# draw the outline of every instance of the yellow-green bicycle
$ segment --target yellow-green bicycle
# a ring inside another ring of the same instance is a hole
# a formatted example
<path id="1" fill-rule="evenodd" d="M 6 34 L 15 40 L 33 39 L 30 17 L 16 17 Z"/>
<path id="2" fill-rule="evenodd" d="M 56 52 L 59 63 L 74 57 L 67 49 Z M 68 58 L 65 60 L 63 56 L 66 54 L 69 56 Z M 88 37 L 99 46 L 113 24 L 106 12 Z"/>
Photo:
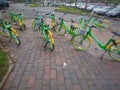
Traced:
<path id="1" fill-rule="evenodd" d="M 107 52 L 112 59 L 118 61 L 120 61 L 120 40 L 117 40 L 113 37 L 119 36 L 120 38 L 120 32 L 110 32 L 113 34 L 110 39 L 105 43 L 107 44 L 104 44 L 100 41 L 99 41 L 95 35 L 94 35 L 92 31 L 95 26 L 88 26 L 90 27 L 86 30 L 81 30 L 79 35 L 78 33 L 78 35 L 73 37 L 72 40 L 72 44 L 74 47 L 75 48 L 78 50 L 80 50 L 84 51 L 89 49 L 92 44 L 92 38 L 103 51 L 104 49 L 104 52 L 102 56 L 101 55 L 101 60 L 106 52 Z"/>

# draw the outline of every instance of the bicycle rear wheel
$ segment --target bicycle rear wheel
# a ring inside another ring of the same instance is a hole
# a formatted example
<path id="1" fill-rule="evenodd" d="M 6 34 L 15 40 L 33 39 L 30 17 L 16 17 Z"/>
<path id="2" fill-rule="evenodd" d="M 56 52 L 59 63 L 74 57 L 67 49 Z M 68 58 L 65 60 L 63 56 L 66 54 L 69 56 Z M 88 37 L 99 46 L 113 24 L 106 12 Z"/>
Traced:
<path id="1" fill-rule="evenodd" d="M 109 52 L 108 52 L 112 59 L 116 61 L 119 61 L 120 63 L 120 41 L 116 41 L 115 44 L 111 44 L 109 48 L 110 48 Z"/>
<path id="2" fill-rule="evenodd" d="M 54 43 L 55 45 L 54 40 L 54 39 L 53 35 L 51 31 L 48 31 L 48 35 L 49 39 L 48 44 L 51 51 L 55 50 L 54 49 Z"/>
<path id="3" fill-rule="evenodd" d="M 72 43 L 72 45 L 75 49 L 80 50 L 87 50 L 91 45 L 91 41 L 89 37 L 86 37 L 85 39 L 85 35 L 76 35 L 78 36 L 74 36 L 71 41 Z"/>
<path id="4" fill-rule="evenodd" d="M 4 36 L 8 37 L 9 35 L 9 31 L 7 30 L 0 30 L 0 34 L 2 34 Z"/>
<path id="5" fill-rule="evenodd" d="M 57 30 L 55 30 L 57 34 L 63 36 L 66 32 L 66 31 L 63 27 L 62 25 L 58 24 L 57 23 L 56 29 Z"/>
<path id="6" fill-rule="evenodd" d="M 45 38 L 45 33 L 42 28 L 43 27 L 39 27 L 38 31 L 40 38 Z"/>
<path id="7" fill-rule="evenodd" d="M 19 38 L 19 36 L 15 29 L 13 28 L 11 28 L 11 32 L 12 36 L 11 37 L 19 47 L 20 43 L 21 45 L 21 42 Z"/>

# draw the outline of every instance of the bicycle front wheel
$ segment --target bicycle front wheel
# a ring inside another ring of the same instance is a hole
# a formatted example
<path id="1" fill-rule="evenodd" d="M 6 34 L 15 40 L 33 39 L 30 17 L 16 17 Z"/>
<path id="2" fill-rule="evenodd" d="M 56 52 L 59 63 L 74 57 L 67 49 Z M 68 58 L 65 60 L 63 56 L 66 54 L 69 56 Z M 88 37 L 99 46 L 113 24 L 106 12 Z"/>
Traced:
<path id="1" fill-rule="evenodd" d="M 88 49 L 91 45 L 91 41 L 89 37 L 86 37 L 85 39 L 85 35 L 76 35 L 78 36 L 74 36 L 71 41 L 72 42 L 72 46 L 76 49 L 79 50 L 83 50 L 83 51 Z"/>
<path id="2" fill-rule="evenodd" d="M 38 20 L 34 20 L 32 23 L 32 28 L 34 31 L 38 30 L 40 26 L 40 22 Z"/>
<path id="3" fill-rule="evenodd" d="M 66 31 L 63 27 L 63 26 L 59 24 L 56 26 L 56 30 L 55 30 L 57 34 L 63 36 L 66 32 Z"/>
<path id="4" fill-rule="evenodd" d="M 0 30 L 0 34 L 4 35 L 2 36 L 7 36 L 8 38 L 9 34 L 9 31 L 7 30 L 2 29 L 4 30 Z"/>
<path id="5" fill-rule="evenodd" d="M 54 44 L 54 39 L 53 35 L 51 31 L 48 31 L 48 33 L 49 41 L 47 42 L 49 42 L 48 45 L 51 51 L 55 50 L 54 49 L 54 46 L 55 42 Z"/>
<path id="6" fill-rule="evenodd" d="M 21 42 L 19 38 L 19 36 L 15 29 L 13 28 L 11 28 L 11 32 L 12 38 L 18 46 L 22 43 Z"/>
<path id="7" fill-rule="evenodd" d="M 108 52 L 112 59 L 116 61 L 119 61 L 120 63 L 120 41 L 116 41 L 115 44 L 111 44 L 109 48 L 110 48 L 109 52 Z"/>

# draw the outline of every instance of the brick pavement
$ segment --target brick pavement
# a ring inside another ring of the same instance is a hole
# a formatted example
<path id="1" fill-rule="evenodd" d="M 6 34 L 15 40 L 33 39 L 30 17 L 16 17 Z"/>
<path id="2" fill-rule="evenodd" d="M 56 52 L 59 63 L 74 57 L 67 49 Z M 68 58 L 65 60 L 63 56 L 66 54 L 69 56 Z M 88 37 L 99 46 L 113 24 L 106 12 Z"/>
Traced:
<path id="1" fill-rule="evenodd" d="M 55 39 L 55 49 L 52 53 L 49 49 L 44 50 L 43 47 L 45 43 L 39 36 L 37 32 L 33 31 L 31 28 L 31 20 L 27 20 L 29 21 L 26 21 L 27 26 L 27 30 L 23 32 L 19 31 L 21 41 L 21 45 L 19 47 L 17 46 L 13 43 L 9 43 L 7 46 L 10 52 L 11 56 L 14 60 L 16 63 L 15 62 L 15 67 L 14 69 L 7 80 L 3 88 L 3 90 L 120 90 L 120 63 L 113 61 L 106 54 L 103 60 L 100 60 L 100 56 L 103 52 L 102 51 L 98 49 L 97 52 L 94 48 L 96 47 L 95 44 L 89 50 L 84 52 L 82 51 L 78 51 L 73 48 L 69 40 L 70 40 L 70 36 L 67 34 L 63 37 L 59 36 L 54 33 Z M 103 33 L 101 34 L 94 32 L 99 35 L 96 36 L 100 36 L 100 39 L 104 41 L 109 35 L 110 34 Z M 4 40 L 5 44 L 9 40 Z M 100 35 L 104 35 L 104 39 L 102 36 L 102 39 Z"/>

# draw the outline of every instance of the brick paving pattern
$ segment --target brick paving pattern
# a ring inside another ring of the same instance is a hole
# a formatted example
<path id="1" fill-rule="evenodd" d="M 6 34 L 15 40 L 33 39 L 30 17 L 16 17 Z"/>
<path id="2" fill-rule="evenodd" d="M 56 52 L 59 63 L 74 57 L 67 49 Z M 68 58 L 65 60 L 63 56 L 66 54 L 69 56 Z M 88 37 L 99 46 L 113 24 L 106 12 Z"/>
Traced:
<path id="1" fill-rule="evenodd" d="M 55 42 L 55 49 L 52 53 L 47 47 L 44 51 L 43 45 L 44 47 L 45 41 L 39 37 L 38 33 L 32 30 L 31 27 L 31 21 L 33 20 L 28 20 L 27 22 L 26 20 L 27 26 L 27 30 L 23 32 L 19 31 L 21 41 L 21 45 L 18 47 L 14 42 L 12 43 L 7 44 L 7 48 L 9 49 L 11 57 L 14 59 L 15 63 L 15 67 L 14 69 L 7 80 L 3 88 L 3 90 L 120 90 L 120 63 L 114 61 L 106 54 L 102 61 L 101 59 L 100 61 L 100 57 L 103 52 L 100 50 L 95 50 L 96 45 L 95 44 L 87 51 L 81 51 L 75 50 L 72 46 L 70 42 L 71 37 L 67 34 L 64 36 L 60 36 L 55 33 L 54 32 Z M 102 39 L 106 38 L 108 34 L 104 35 L 105 34 L 101 34 L 105 36 L 100 39 Z M 3 41 L 5 43 L 9 43 L 7 39 Z M 0 38 L 2 38 L 1 35 Z"/>

